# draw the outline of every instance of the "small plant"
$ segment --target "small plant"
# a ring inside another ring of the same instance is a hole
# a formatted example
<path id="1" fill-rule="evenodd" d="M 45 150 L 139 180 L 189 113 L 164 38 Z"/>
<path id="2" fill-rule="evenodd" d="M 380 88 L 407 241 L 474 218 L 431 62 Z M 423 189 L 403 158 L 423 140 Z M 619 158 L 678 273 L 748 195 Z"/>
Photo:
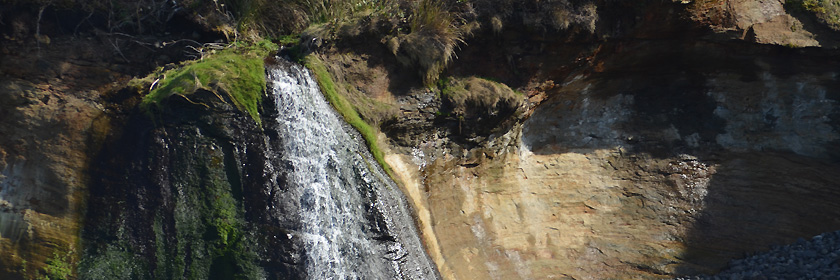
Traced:
<path id="1" fill-rule="evenodd" d="M 53 257 L 46 261 L 45 274 L 47 274 L 40 279 L 53 280 L 63 280 L 70 279 L 73 270 L 71 265 L 68 260 L 72 252 L 61 253 L 57 250 L 53 252 Z"/>
<path id="2" fill-rule="evenodd" d="M 442 78 L 439 87 L 442 99 L 448 102 L 452 105 L 452 110 L 438 116 L 445 116 L 454 115 L 460 118 L 469 115 L 479 115 L 496 110 L 503 107 L 508 107 L 512 110 L 514 115 L 519 115 L 527 98 L 522 94 L 517 92 L 506 85 L 490 79 L 472 76 L 474 77 L 454 78 Z"/>

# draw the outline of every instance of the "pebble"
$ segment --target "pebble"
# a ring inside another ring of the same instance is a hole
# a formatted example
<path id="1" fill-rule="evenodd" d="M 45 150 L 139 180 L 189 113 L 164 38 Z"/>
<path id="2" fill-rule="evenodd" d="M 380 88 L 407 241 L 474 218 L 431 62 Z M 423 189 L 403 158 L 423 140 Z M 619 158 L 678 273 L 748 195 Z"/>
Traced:
<path id="1" fill-rule="evenodd" d="M 673 278 L 677 280 L 746 279 L 840 279 L 840 231 L 819 234 L 809 240 L 800 237 L 795 243 L 784 246 L 772 246 L 769 252 L 754 255 L 743 259 L 733 260 L 729 262 L 728 266 L 716 275 L 698 275 Z"/>

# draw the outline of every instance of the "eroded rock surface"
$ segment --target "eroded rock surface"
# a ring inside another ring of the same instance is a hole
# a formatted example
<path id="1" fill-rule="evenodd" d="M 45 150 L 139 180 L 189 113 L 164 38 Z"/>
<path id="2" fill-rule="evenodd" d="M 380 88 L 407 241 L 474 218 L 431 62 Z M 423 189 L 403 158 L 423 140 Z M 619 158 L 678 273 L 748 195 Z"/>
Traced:
<path id="1" fill-rule="evenodd" d="M 527 13 L 505 15 L 505 24 L 480 30 L 464 45 L 444 75 L 476 81 L 490 76 L 526 93 L 529 102 L 460 102 L 443 98 L 435 90 L 421 85 L 412 69 L 401 68 L 383 45 L 367 42 L 321 52 L 345 93 L 368 122 L 379 124 L 395 145 L 387 157 L 414 206 L 425 247 L 445 279 L 603 279 L 662 278 L 718 271 L 730 258 L 840 228 L 838 200 L 840 124 L 836 53 L 837 35 L 820 18 L 773 0 L 697 1 L 613 2 L 609 1 L 551 2 L 555 10 L 533 11 L 536 6 L 507 4 Z M 284 228 L 271 226 L 283 213 L 267 211 L 282 179 L 259 177 L 275 167 L 263 150 L 270 133 L 256 137 L 258 129 L 228 106 L 203 109 L 183 103 L 195 115 L 169 115 L 176 120 L 160 128 L 136 113 L 139 129 L 113 144 L 96 165 L 93 205 L 109 211 L 90 214 L 89 250 L 94 257 L 82 267 L 87 275 L 163 277 L 220 275 L 261 265 L 272 268 L 252 275 L 303 275 L 298 246 Z M 149 65 L 173 60 L 153 52 L 128 52 L 139 39 L 93 31 L 70 39 L 54 36 L 47 19 L 37 39 L 27 24 L 34 21 L 32 13 L 3 18 L 11 23 L 2 46 L 0 107 L 0 276 L 18 280 L 41 276 L 48 261 L 67 256 L 66 262 L 76 262 L 83 195 L 90 182 L 88 167 L 109 130 L 110 117 L 126 112 L 118 110 L 103 118 L 103 104 L 132 108 L 136 103 L 102 102 L 101 98 L 139 98 L 101 95 L 131 75 L 144 75 Z M 183 214 L 226 195 L 226 205 L 242 206 L 231 197 L 250 202 L 252 209 L 236 209 L 236 225 L 213 224 L 218 213 Z M 217 228 L 256 232 L 244 255 L 232 256 Z M 203 193 L 196 200 L 173 192 L 199 192 L 215 189 L 221 194 Z M 108 275 L 108 265 L 116 263 L 128 274 Z M 175 177 L 151 168 L 182 168 Z M 565 12 L 569 21 L 550 21 Z M 148 65 L 134 68 L 130 62 L 146 61 Z M 96 228 L 111 222 L 119 228 Z M 121 144 L 139 149 L 123 152 Z M 237 194 L 250 184 L 253 192 Z M 242 162 L 260 162 L 243 168 Z"/>
<path id="2" fill-rule="evenodd" d="M 3 136 L 0 141 L 0 193 L 0 251 L 4 252 L 0 258 L 0 275 L 11 275 L 8 277 L 33 277 L 47 260 L 59 258 L 75 259 L 74 251 L 78 249 L 78 235 L 88 179 L 87 168 L 90 163 L 92 153 L 108 129 L 107 117 L 103 116 L 104 108 L 98 104 L 99 93 L 95 90 L 70 89 L 60 84 L 35 84 L 21 79 L 8 79 L 0 83 L 0 132 Z"/>
<path id="3" fill-rule="evenodd" d="M 493 147 L 497 153 L 486 153 L 488 147 L 434 153 L 434 147 L 412 157 L 420 162 L 413 185 L 426 206 L 440 256 L 442 274 L 453 279 L 548 279 L 652 279 L 714 272 L 724 267 L 731 258 L 840 228 L 836 198 L 840 190 L 836 149 L 838 133 L 836 82 L 833 65 L 823 61 L 820 53 L 801 53 L 770 47 L 739 51 L 740 43 L 724 44 L 661 42 L 624 43 L 613 54 L 596 58 L 597 70 L 572 77 L 555 89 L 520 128 L 487 139 L 508 138 L 514 140 Z M 446 147 L 433 140 L 424 145 Z M 412 156 L 403 156 L 401 163 L 411 162 Z"/>

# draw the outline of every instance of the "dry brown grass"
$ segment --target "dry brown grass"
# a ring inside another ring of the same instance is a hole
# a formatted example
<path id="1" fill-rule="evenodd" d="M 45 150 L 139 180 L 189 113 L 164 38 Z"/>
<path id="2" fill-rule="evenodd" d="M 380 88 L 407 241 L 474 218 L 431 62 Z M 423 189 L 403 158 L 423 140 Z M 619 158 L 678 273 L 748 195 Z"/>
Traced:
<path id="1" fill-rule="evenodd" d="M 569 0 L 546 1 L 528 0 L 523 1 L 505 0 L 475 0 L 469 2 L 480 18 L 486 18 L 495 32 L 499 26 L 522 26 L 535 30 L 574 31 L 587 32 L 592 33 L 598 20 L 596 1 L 586 0 L 575 1 Z"/>
<path id="2" fill-rule="evenodd" d="M 455 56 L 455 52 L 459 46 L 464 43 L 464 39 L 469 36 L 478 27 L 478 23 L 474 22 L 467 23 L 459 22 L 457 16 L 451 13 L 444 2 L 439 0 L 420 0 L 413 8 L 408 20 L 410 30 L 408 34 L 399 35 L 390 41 L 389 49 L 396 55 L 399 61 L 405 65 L 412 66 L 418 70 L 420 76 L 425 84 L 430 85 L 435 82 L 440 74 Z"/>
<path id="3" fill-rule="evenodd" d="M 467 77 L 465 78 L 454 78 L 444 82 L 441 89 L 443 98 L 449 100 L 454 106 L 453 113 L 461 115 L 467 114 L 467 111 L 476 108 L 484 108 L 488 110 L 498 107 L 500 103 L 504 103 L 511 107 L 524 109 L 525 99 L 523 95 L 517 93 L 506 85 L 494 81 L 476 77 Z"/>

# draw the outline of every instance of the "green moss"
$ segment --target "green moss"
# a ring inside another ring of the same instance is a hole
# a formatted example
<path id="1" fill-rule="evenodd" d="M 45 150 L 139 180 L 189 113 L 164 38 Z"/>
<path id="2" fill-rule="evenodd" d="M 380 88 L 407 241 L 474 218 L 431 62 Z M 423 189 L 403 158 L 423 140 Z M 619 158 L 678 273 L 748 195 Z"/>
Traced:
<path id="1" fill-rule="evenodd" d="M 840 30 L 840 0 L 789 0 L 785 2 L 785 8 L 791 11 L 806 11 L 812 13 L 834 30 Z"/>
<path id="2" fill-rule="evenodd" d="M 229 245 L 241 235 L 238 229 L 240 225 L 239 226 L 237 215 L 237 206 L 236 202 L 229 191 L 220 191 L 212 196 L 210 203 L 210 208 L 212 212 L 211 225 L 215 230 L 213 239 L 217 242 L 217 247 L 224 247 Z"/>
<path id="3" fill-rule="evenodd" d="M 175 201 L 175 231 L 177 238 L 174 244 L 164 242 L 163 246 L 169 246 L 164 256 L 157 256 L 169 263 L 157 269 L 165 269 L 157 277 L 163 279 L 176 278 L 185 271 L 192 273 L 190 279 L 260 279 L 261 270 L 256 264 L 258 258 L 245 234 L 248 230 L 244 221 L 244 208 L 239 197 L 235 196 L 241 182 L 228 175 L 223 149 L 212 142 L 208 142 L 203 138 L 194 138 L 203 147 L 192 151 L 182 150 L 178 153 L 177 160 L 181 165 L 173 171 L 178 180 L 174 183 L 179 185 L 179 195 Z M 191 256 L 188 263 L 183 262 L 185 256 Z"/>
<path id="4" fill-rule="evenodd" d="M 150 84 L 152 89 L 143 99 L 140 106 L 146 111 L 159 106 L 162 101 L 174 95 L 182 96 L 188 99 L 187 95 L 191 94 L 200 89 L 208 90 L 217 94 L 226 94 L 237 108 L 246 112 L 258 123 L 260 123 L 259 108 L 266 85 L 263 58 L 268 52 L 277 48 L 274 44 L 267 41 L 263 41 L 247 46 L 236 46 L 216 51 L 199 60 L 185 62 L 177 68 L 153 73 L 151 77 L 161 77 Z M 148 82 L 151 78 L 140 79 Z"/>
<path id="5" fill-rule="evenodd" d="M 376 160 L 391 178 L 395 177 L 389 165 L 385 162 L 383 153 L 378 145 L 376 130 L 362 119 L 354 107 L 342 96 L 336 90 L 336 86 L 330 74 L 327 70 L 322 61 L 314 56 L 310 55 L 304 58 L 305 66 L 312 71 L 321 90 L 326 98 L 345 120 L 359 132 L 365 140 L 370 151 Z"/>

